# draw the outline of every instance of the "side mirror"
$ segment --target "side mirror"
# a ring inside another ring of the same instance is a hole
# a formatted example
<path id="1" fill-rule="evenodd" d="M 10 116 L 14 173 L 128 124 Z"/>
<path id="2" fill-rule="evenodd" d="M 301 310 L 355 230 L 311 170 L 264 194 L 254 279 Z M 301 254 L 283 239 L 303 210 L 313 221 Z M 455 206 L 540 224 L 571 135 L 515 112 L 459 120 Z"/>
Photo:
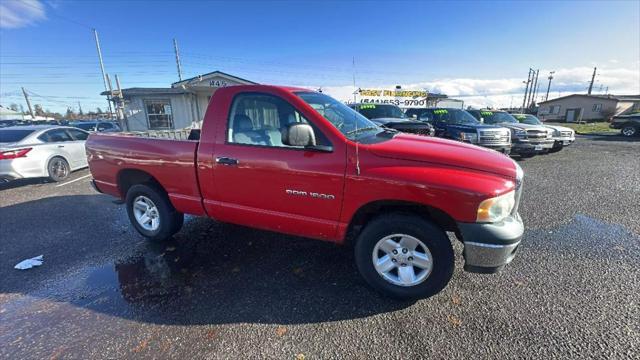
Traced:
<path id="1" fill-rule="evenodd" d="M 482 118 L 479 119 L 480 123 L 484 123 L 484 118 L 480 117 Z"/>
<path id="2" fill-rule="evenodd" d="M 315 135 L 313 129 L 309 124 L 299 123 L 295 123 L 288 125 L 283 134 L 282 139 L 283 144 L 290 146 L 307 147 L 311 147 L 316 146 L 316 140 Z"/>
<path id="3" fill-rule="evenodd" d="M 413 114 L 412 113 L 411 118 L 418 120 L 419 119 L 417 115 L 418 114 Z"/>

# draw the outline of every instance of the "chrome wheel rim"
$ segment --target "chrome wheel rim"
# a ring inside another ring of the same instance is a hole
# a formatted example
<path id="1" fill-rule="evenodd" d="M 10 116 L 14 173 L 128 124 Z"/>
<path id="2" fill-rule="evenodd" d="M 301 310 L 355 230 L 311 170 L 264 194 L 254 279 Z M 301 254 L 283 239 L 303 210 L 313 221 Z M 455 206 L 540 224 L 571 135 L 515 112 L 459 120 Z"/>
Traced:
<path id="1" fill-rule="evenodd" d="M 63 160 L 59 159 L 55 159 L 52 165 L 52 172 L 55 177 L 59 179 L 61 179 L 65 178 L 68 174 L 68 170 L 66 165 Z"/>
<path id="2" fill-rule="evenodd" d="M 635 134 L 636 131 L 634 127 L 624 127 L 622 131 L 623 135 L 627 136 L 631 136 Z"/>
<path id="3" fill-rule="evenodd" d="M 409 287 L 417 285 L 425 281 L 431 273 L 433 268 L 433 258 L 429 249 L 423 242 L 412 236 L 404 234 L 394 234 L 385 237 L 378 241 L 373 250 L 372 259 L 375 269 L 382 278 L 388 282 L 398 286 Z"/>
<path id="4" fill-rule="evenodd" d="M 146 230 L 150 231 L 154 231 L 158 229 L 160 224 L 160 219 L 159 212 L 156 206 L 152 200 L 145 196 L 140 195 L 134 199 L 133 204 L 133 208 L 134 216 L 139 225 Z"/>

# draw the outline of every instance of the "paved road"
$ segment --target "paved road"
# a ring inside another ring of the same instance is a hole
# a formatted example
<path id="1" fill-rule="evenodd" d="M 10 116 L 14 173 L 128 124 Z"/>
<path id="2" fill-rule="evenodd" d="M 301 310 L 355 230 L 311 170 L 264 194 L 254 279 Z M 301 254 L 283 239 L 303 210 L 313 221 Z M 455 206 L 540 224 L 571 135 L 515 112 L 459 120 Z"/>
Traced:
<path id="1" fill-rule="evenodd" d="M 519 255 L 501 275 L 480 275 L 461 272 L 461 247 L 457 244 L 457 269 L 448 288 L 437 296 L 416 302 L 397 302 L 382 298 L 365 286 L 357 274 L 350 251 L 326 243 L 220 224 L 208 219 L 190 218 L 173 242 L 161 245 L 148 244 L 130 228 L 124 209 L 110 198 L 91 191 L 85 171 L 74 174 L 75 182 L 65 184 L 29 183 L 0 188 L 0 358 L 115 358 L 119 357 L 256 358 L 366 358 L 370 357 L 505 358 L 637 358 L 640 351 L 640 142 L 608 137 L 581 137 L 576 144 L 562 152 L 521 161 L 526 177 L 521 213 L 528 227 Z M 11 269 L 19 260 L 43 254 L 45 265 L 27 272 Z"/>

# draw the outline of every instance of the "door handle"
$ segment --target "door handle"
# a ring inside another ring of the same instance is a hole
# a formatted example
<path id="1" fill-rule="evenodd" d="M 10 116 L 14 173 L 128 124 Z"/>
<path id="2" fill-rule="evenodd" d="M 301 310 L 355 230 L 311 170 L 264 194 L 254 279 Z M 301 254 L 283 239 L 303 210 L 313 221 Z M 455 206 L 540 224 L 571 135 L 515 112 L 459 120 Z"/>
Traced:
<path id="1" fill-rule="evenodd" d="M 65 146 L 63 145 L 58 145 L 58 148 L 62 148 Z"/>
<path id="2" fill-rule="evenodd" d="M 216 157 L 215 161 L 217 164 L 228 165 L 238 165 L 239 161 L 236 159 L 225 157 Z"/>

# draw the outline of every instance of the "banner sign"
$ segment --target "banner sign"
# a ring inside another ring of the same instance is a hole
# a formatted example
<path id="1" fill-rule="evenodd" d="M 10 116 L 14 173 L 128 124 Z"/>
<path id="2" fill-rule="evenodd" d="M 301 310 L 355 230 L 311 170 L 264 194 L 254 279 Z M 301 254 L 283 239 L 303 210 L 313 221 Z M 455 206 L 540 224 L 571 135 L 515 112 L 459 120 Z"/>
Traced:
<path id="1" fill-rule="evenodd" d="M 421 90 L 405 90 L 399 89 L 389 90 L 367 89 L 359 89 L 358 91 L 360 103 L 385 104 L 391 104 L 396 105 L 402 108 L 423 108 L 427 107 L 427 102 L 428 92 Z"/>

